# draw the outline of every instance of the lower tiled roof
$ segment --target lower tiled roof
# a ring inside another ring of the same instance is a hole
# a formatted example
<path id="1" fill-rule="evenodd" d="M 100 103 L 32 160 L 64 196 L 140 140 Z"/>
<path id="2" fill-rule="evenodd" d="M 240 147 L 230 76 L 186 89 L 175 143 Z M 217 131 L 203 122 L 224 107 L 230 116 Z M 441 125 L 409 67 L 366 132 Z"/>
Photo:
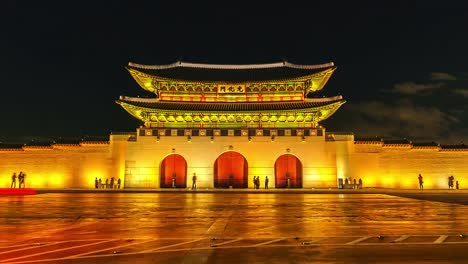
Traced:
<path id="1" fill-rule="evenodd" d="M 130 101 L 128 100 L 122 99 L 117 101 L 117 103 L 124 103 L 135 106 L 153 109 L 187 111 L 262 111 L 285 110 L 305 109 L 319 107 L 329 105 L 340 102 L 346 102 L 342 99 L 333 101 L 290 101 L 268 102 L 183 102 L 165 101 L 143 102 Z"/>

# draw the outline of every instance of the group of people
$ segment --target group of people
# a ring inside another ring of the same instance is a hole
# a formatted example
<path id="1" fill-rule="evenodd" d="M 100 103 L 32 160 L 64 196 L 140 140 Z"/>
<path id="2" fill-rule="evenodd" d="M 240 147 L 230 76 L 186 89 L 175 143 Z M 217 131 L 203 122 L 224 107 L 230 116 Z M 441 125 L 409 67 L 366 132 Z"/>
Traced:
<path id="1" fill-rule="evenodd" d="M 111 176 L 110 183 L 108 177 L 103 185 L 101 178 L 98 179 L 96 176 L 95 181 L 95 188 L 98 189 L 116 189 L 114 188 L 120 189 L 121 184 L 121 180 L 119 177 L 116 182 L 115 179 L 116 178 L 112 177 Z"/>
<path id="2" fill-rule="evenodd" d="M 354 179 L 350 178 L 345 178 L 345 186 L 350 186 L 354 189 L 362 189 L 363 183 L 362 179 L 360 177 L 358 181 L 356 181 L 355 177 Z"/>
<path id="3" fill-rule="evenodd" d="M 26 174 L 24 172 L 20 171 L 21 172 L 17 175 L 15 171 L 12 176 L 11 188 L 16 188 L 16 183 L 18 179 L 19 186 L 18 184 L 18 188 L 25 188 L 25 182 Z"/>
<path id="4" fill-rule="evenodd" d="M 459 184 L 458 179 L 456 182 L 454 176 L 452 175 L 448 177 L 448 185 L 449 189 L 453 189 L 454 187 L 454 182 L 455 180 L 456 189 L 459 189 Z"/>
<path id="5" fill-rule="evenodd" d="M 455 183 L 455 188 L 458 189 L 459 189 L 459 180 L 455 181 L 455 179 L 453 175 L 450 175 L 448 178 L 448 188 L 450 189 L 454 189 L 454 181 Z M 422 185 L 424 184 L 423 177 L 421 174 L 418 175 L 419 189 L 423 189 L 424 186 Z"/>
<path id="6" fill-rule="evenodd" d="M 253 181 L 254 185 L 254 189 L 260 189 L 260 176 L 254 176 Z M 264 187 L 266 190 L 267 188 L 268 190 L 269 180 L 268 176 L 265 176 Z"/>

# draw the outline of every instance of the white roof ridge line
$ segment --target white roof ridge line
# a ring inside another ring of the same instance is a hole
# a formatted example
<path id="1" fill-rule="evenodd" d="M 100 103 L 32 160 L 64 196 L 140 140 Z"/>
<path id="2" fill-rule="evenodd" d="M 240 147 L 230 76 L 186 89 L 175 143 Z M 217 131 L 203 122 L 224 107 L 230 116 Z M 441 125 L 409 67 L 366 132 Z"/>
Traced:
<path id="1" fill-rule="evenodd" d="M 148 65 L 129 62 L 128 66 L 136 68 L 145 69 L 149 69 L 158 70 L 174 68 L 179 67 L 196 68 L 213 69 L 230 69 L 234 70 L 239 69 L 257 69 L 274 68 L 285 67 L 299 69 L 318 69 L 331 67 L 335 66 L 333 62 L 312 65 L 308 65 L 294 64 L 286 61 L 282 62 L 262 64 L 215 64 L 195 63 L 185 62 L 179 61 L 174 63 L 162 65 Z"/>

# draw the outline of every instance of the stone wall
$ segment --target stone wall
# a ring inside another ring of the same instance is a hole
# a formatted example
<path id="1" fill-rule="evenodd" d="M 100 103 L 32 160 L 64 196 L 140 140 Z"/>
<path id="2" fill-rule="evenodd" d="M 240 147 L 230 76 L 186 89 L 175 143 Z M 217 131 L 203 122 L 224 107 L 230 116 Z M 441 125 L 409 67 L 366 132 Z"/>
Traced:
<path id="1" fill-rule="evenodd" d="M 424 188 L 433 189 L 444 189 L 448 188 L 448 178 L 451 174 L 460 182 L 460 188 L 468 187 L 468 149 L 453 150 L 443 149 L 439 147 L 414 147 L 408 144 L 398 145 L 387 145 L 380 143 L 357 143 L 351 156 L 350 169 L 350 176 L 357 179 L 362 178 L 365 187 L 404 188 L 414 189 L 419 188 L 418 181 L 418 176 L 420 172 L 424 178 Z"/>
<path id="2" fill-rule="evenodd" d="M 245 136 L 219 136 L 214 138 L 198 136 L 189 138 L 182 136 L 140 136 L 130 133 L 121 135 L 111 135 L 109 143 L 84 143 L 73 145 L 54 145 L 46 147 L 24 147 L 20 149 L 0 150 L 0 187 L 10 187 L 12 173 L 22 171 L 27 174 L 26 187 L 39 188 L 94 188 L 94 178 L 101 178 L 103 182 L 112 177 L 121 178 L 123 186 L 130 188 L 160 188 L 160 166 L 165 157 L 173 153 L 183 156 L 187 163 L 187 186 L 193 173 L 197 174 L 199 188 L 213 188 L 214 163 L 219 156 L 228 151 L 235 151 L 244 156 L 248 164 L 248 186 L 253 189 L 253 176 L 260 175 L 262 187 L 265 176 L 270 178 L 270 188 L 275 188 L 275 162 L 281 155 L 290 154 L 300 159 L 303 170 L 303 188 L 336 188 L 338 178 L 363 179 L 363 187 L 401 188 L 418 189 L 418 173 L 424 176 L 424 187 L 430 189 L 447 189 L 447 179 L 451 174 L 459 181 L 461 189 L 468 185 L 468 149 L 450 150 L 437 147 L 415 147 L 409 144 L 385 144 L 381 142 L 355 142 L 352 136 L 329 135 L 325 136 L 295 137 L 283 137 L 253 136 L 250 141 Z"/>
<path id="3" fill-rule="evenodd" d="M 21 171 L 27 174 L 25 181 L 26 187 L 35 188 L 94 188 L 94 177 L 101 178 L 104 182 L 106 178 L 119 177 L 115 170 L 117 161 L 111 155 L 109 144 L 105 143 L 84 143 L 73 145 L 55 145 L 48 147 L 23 147 L 23 149 L 9 150 L 0 150 L 1 159 L 0 164 L 0 173 L 1 177 L 0 182 L 0 187 L 10 187 L 13 172 L 19 173 Z"/>

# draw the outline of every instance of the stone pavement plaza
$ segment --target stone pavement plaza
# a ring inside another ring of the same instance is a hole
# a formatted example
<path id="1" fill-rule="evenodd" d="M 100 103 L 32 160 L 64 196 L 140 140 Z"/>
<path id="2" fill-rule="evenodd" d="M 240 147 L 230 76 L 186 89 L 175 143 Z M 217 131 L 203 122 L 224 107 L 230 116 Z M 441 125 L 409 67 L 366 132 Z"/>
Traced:
<path id="1" fill-rule="evenodd" d="M 283 192 L 260 193 L 250 192 L 77 192 L 47 193 L 23 196 L 0 196 L 0 263 L 313 263 L 468 263 L 468 239 L 464 236 L 468 231 L 468 194 L 463 191 L 458 192 L 436 191 L 425 192 L 409 191 L 351 192 L 339 193 L 331 192 L 303 193 Z"/>

